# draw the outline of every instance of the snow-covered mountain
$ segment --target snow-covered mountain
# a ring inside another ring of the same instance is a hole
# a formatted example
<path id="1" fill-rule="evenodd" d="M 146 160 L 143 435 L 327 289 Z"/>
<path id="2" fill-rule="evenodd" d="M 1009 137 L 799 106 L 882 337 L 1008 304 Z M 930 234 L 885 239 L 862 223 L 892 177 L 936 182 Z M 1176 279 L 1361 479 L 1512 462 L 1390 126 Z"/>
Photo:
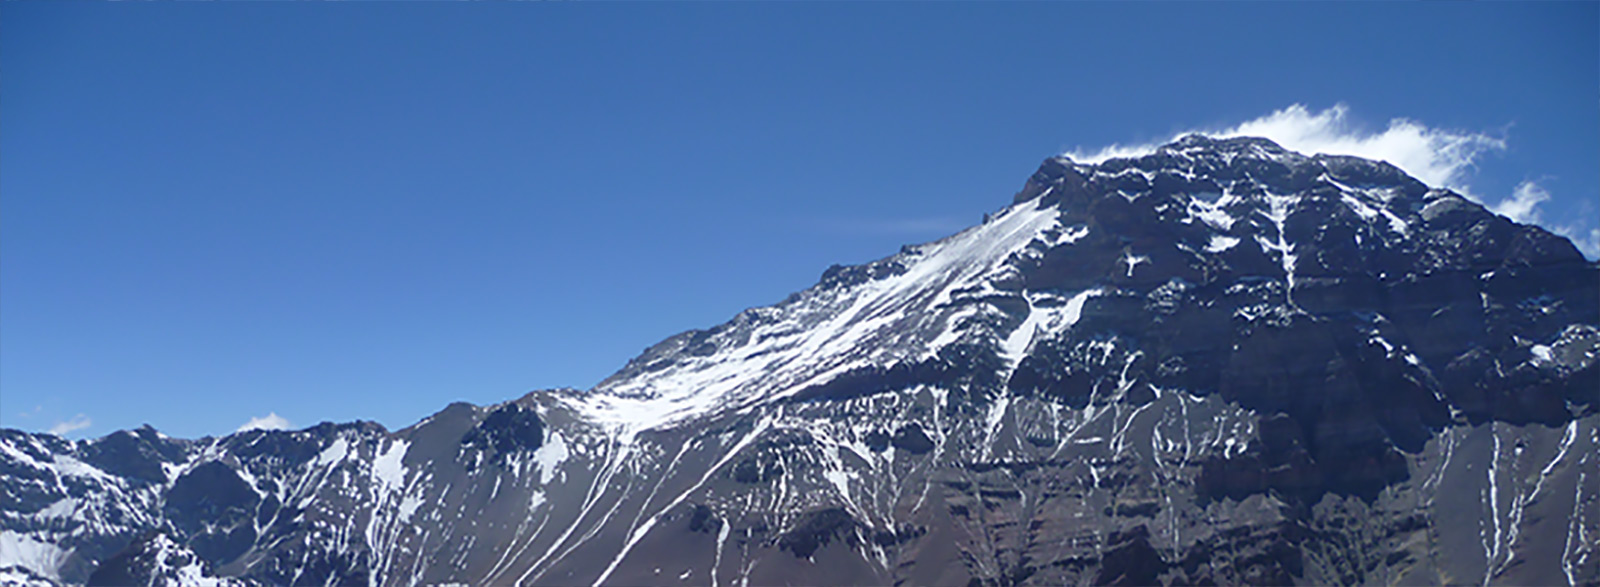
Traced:
<path id="1" fill-rule="evenodd" d="M 1410 583 L 1597 584 L 1600 567 L 1600 269 L 1559 236 L 1497 216 L 1450 191 L 1428 187 L 1387 164 L 1342 156 L 1301 156 L 1263 139 L 1187 137 L 1143 157 L 1086 165 L 1061 157 L 1046 160 L 1009 205 L 968 230 L 865 265 L 829 268 L 816 286 L 707 330 L 684 332 L 655 345 L 591 390 L 546 390 L 495 406 L 454 405 L 402 431 L 362 422 L 181 441 L 146 428 L 83 441 L 0 430 L 0 583 L 179 584 L 935 584 Z"/>

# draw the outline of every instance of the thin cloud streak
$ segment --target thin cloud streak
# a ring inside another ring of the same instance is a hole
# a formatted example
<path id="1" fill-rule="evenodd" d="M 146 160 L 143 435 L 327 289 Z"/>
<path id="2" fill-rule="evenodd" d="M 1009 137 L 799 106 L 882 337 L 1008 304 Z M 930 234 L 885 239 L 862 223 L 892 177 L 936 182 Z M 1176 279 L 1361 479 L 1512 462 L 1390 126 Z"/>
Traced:
<path id="1" fill-rule="evenodd" d="M 1513 191 L 1513 195 L 1489 207 L 1493 212 L 1500 214 L 1520 223 L 1539 223 L 1541 219 L 1541 211 L 1537 208 L 1541 204 L 1549 200 L 1551 196 L 1546 190 L 1532 180 L 1521 182 Z"/>
<path id="2" fill-rule="evenodd" d="M 92 426 L 92 419 L 81 413 L 79 413 L 71 419 L 57 423 L 48 430 L 49 434 L 61 436 Z"/>
<path id="3" fill-rule="evenodd" d="M 1581 228 L 1569 227 L 1557 227 L 1554 232 L 1570 239 L 1577 248 L 1590 260 L 1600 259 L 1600 227 L 1589 228 L 1586 233 Z"/>
<path id="4" fill-rule="evenodd" d="M 1517 185 L 1510 196 L 1490 206 L 1490 210 L 1519 223 L 1540 225 L 1559 235 L 1567 238 L 1587 257 L 1591 259 L 1600 258 L 1600 227 L 1592 227 L 1586 230 L 1574 224 L 1556 224 L 1545 221 L 1539 206 L 1552 199 L 1551 194 L 1534 180 L 1527 180 Z"/>

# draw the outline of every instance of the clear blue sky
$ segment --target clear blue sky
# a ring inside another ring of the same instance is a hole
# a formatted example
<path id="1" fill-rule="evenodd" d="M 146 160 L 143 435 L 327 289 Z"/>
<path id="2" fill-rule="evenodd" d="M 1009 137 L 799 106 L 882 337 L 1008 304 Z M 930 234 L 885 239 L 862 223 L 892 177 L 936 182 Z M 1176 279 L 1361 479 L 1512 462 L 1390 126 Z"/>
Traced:
<path id="1" fill-rule="evenodd" d="M 1231 126 L 1297 103 L 1316 111 L 1345 103 L 1353 126 L 1381 132 L 1393 117 L 1506 141 L 1472 168 L 1472 189 L 1493 200 L 1531 179 L 1551 194 L 1544 216 L 1592 228 L 1600 214 L 1600 3 L 1381 4 L 1044 4 L 579 4 L 114 4 L 0 4 L 0 425 L 40 431 L 77 420 L 79 438 L 148 423 L 178 437 L 225 433 L 272 411 L 297 426 L 365 418 L 402 428 L 456 400 L 492 404 L 546 386 L 588 387 L 664 336 L 713 324 L 811 285 L 829 264 L 863 262 L 953 231 L 1006 204 L 1040 160 L 1061 151 L 1163 139 L 1180 130 Z"/>

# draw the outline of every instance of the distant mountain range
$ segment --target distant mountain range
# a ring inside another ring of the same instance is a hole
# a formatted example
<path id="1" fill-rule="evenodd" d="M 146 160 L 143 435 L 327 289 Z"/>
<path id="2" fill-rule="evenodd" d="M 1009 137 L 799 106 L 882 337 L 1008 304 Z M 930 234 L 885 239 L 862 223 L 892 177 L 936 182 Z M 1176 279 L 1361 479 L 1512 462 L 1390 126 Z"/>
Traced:
<path id="1" fill-rule="evenodd" d="M 1351 157 L 1295 154 L 1265 139 L 1188 136 L 1145 156 L 1088 164 L 1048 158 L 1006 207 L 961 233 L 863 265 L 830 267 L 815 286 L 716 326 L 667 337 L 591 390 L 540 390 L 495 406 L 455 404 L 401 431 L 361 422 L 183 440 L 146 427 L 85 441 L 0 429 L 0 584 L 306 585 L 707 585 L 1426 584 L 1597 585 L 1600 577 L 1600 269 L 1560 236 L 1495 215 L 1457 194 L 1425 185 L 1389 164 Z"/>

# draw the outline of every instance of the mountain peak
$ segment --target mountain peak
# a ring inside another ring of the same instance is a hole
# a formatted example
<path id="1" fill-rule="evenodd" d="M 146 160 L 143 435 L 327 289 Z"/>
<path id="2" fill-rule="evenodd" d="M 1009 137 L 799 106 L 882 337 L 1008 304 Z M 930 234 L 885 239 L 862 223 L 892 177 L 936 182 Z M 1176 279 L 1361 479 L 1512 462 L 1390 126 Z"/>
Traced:
<path id="1" fill-rule="evenodd" d="M 1038 337 L 1069 328 L 1103 295 L 1143 295 L 1172 281 L 1203 287 L 1252 282 L 1276 316 L 1315 315 L 1349 310 L 1342 295 L 1370 299 L 1381 284 L 1449 271 L 1487 271 L 1504 266 L 1541 266 L 1581 259 L 1569 243 L 1534 227 L 1517 226 L 1446 190 L 1433 190 L 1387 163 L 1346 156 L 1303 156 L 1264 138 L 1188 135 L 1147 155 L 1082 165 L 1062 156 L 1046 160 L 1009 207 L 958 234 L 863 265 L 829 267 L 818 284 L 773 306 L 746 310 L 725 324 L 675 335 L 652 347 L 588 394 L 569 398 L 575 410 L 627 433 L 674 425 L 714 413 L 820 394 L 864 380 L 936 380 L 953 353 L 975 353 L 1008 375 Z"/>
<path id="2" fill-rule="evenodd" d="M 1202 151 L 1212 151 L 1222 153 L 1250 153 L 1276 155 L 1293 153 L 1272 140 L 1262 137 L 1239 136 L 1233 137 L 1213 137 L 1202 134 L 1195 133 L 1185 135 L 1170 143 L 1158 148 L 1158 152 L 1165 151 L 1180 153 L 1192 153 Z"/>
<path id="3" fill-rule="evenodd" d="M 1155 157 L 1154 161 L 1168 161 L 1163 156 L 1175 156 L 1184 158 L 1201 157 L 1216 157 L 1231 160 L 1241 157 L 1273 160 L 1296 161 L 1307 159 L 1305 155 L 1287 149 L 1268 138 L 1247 136 L 1215 137 L 1198 133 L 1190 133 L 1143 153 L 1135 153 L 1107 158 L 1094 163 L 1080 162 L 1065 153 L 1051 158 L 1069 165 L 1089 166 L 1111 164 L 1118 169 L 1132 161 L 1140 161 Z"/>
<path id="4" fill-rule="evenodd" d="M 816 285 L 712 327 L 667 337 L 589 391 L 541 391 L 485 409 L 458 404 L 401 431 L 357 424 L 284 431 L 257 430 L 193 442 L 124 433 L 82 443 L 0 429 L 0 531 L 0 581 L 81 582 L 97 566 L 123 584 L 217 573 L 261 583 L 659 584 L 664 582 L 853 584 L 1312 583 L 1459 582 L 1525 584 L 1594 584 L 1600 573 L 1591 528 L 1600 527 L 1591 481 L 1600 471 L 1600 276 L 1563 238 L 1507 220 L 1445 189 L 1431 189 L 1389 164 L 1354 157 L 1296 154 L 1262 138 L 1187 136 L 1145 155 L 1087 164 L 1048 158 L 1010 205 L 962 232 L 863 265 L 830 267 Z"/>

